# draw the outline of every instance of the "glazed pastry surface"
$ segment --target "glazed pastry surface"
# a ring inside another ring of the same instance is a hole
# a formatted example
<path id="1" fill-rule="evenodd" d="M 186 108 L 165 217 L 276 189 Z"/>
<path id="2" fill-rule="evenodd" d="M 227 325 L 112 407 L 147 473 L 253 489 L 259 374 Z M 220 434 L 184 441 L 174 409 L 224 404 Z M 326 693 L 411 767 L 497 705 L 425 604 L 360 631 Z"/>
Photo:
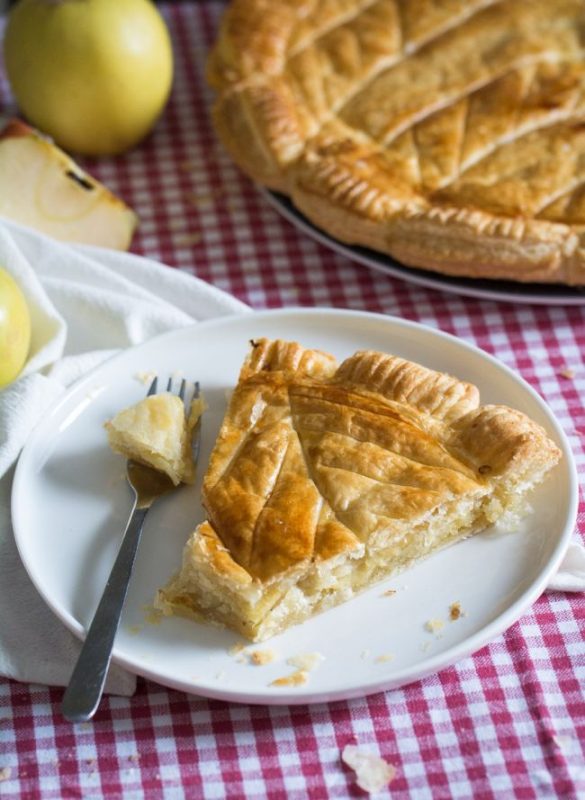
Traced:
<path id="1" fill-rule="evenodd" d="M 208 518 L 193 534 L 185 548 L 182 568 L 156 600 L 164 612 L 184 614 L 227 625 L 252 639 L 262 639 L 339 602 L 407 565 L 504 517 L 522 514 L 522 498 L 558 460 L 561 454 L 542 428 L 521 413 L 503 406 L 481 406 L 477 387 L 392 355 L 369 351 L 359 352 L 339 364 L 332 356 L 291 342 L 262 340 L 252 342 L 215 445 L 203 483 L 203 501 Z"/>
<path id="2" fill-rule="evenodd" d="M 209 79 L 218 94 L 213 112 L 216 130 L 236 161 L 255 180 L 290 197 L 297 208 L 319 227 L 342 241 L 387 253 L 405 264 L 454 275 L 584 285 L 585 279 L 585 6 L 581 0 L 234 0 L 226 10 L 209 64 Z"/>

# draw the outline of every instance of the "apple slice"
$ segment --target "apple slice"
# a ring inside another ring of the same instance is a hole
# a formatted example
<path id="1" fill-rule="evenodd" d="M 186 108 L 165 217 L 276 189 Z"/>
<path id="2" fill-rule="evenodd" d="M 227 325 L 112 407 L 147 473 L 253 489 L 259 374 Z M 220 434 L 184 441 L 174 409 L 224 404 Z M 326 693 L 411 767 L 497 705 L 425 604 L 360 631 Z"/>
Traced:
<path id="1" fill-rule="evenodd" d="M 32 227 L 58 239 L 73 242 L 97 245 L 123 250 L 128 249 L 138 221 L 136 214 L 122 201 L 84 171 L 49 139 L 19 120 L 10 120 L 0 135 L 0 215 Z"/>

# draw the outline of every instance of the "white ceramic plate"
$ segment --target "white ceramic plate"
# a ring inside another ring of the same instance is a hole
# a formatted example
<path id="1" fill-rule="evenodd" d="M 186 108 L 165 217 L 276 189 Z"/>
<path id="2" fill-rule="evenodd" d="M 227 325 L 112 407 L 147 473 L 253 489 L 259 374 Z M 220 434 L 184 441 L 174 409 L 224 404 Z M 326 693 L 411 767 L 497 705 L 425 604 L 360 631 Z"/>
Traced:
<path id="1" fill-rule="evenodd" d="M 559 425 L 541 399 L 518 376 L 486 354 L 457 339 L 407 321 L 371 314 L 335 310 L 291 309 L 225 318 L 170 333 L 116 356 L 73 387 L 35 430 L 20 458 L 14 482 L 12 505 L 14 529 L 21 557 L 37 589 L 64 624 L 81 638 L 92 616 L 112 564 L 129 509 L 129 492 L 122 478 L 124 461 L 109 451 L 102 423 L 123 407 L 144 397 L 145 387 L 136 377 L 141 371 L 176 372 L 200 381 L 209 407 L 204 418 L 201 465 L 204 469 L 225 409 L 226 393 L 234 384 L 250 338 L 263 336 L 298 340 L 305 345 L 325 349 L 342 359 L 361 347 L 385 350 L 474 382 L 481 388 L 483 401 L 506 403 L 521 409 L 545 426 L 562 449 L 565 458 L 534 498 L 534 511 L 515 534 L 488 531 L 438 554 L 400 576 L 376 586 L 351 602 L 325 613 L 271 640 L 268 646 L 278 654 L 278 660 L 266 666 L 243 664 L 227 652 L 240 638 L 230 632 L 171 617 L 155 625 L 145 619 L 145 608 L 180 563 L 182 548 L 191 530 L 202 518 L 198 487 L 183 488 L 161 500 L 149 513 L 114 654 L 115 661 L 134 672 L 185 691 L 232 701 L 274 704 L 304 703 L 346 698 L 402 685 L 434 672 L 477 650 L 513 623 L 539 596 L 566 549 L 576 515 L 577 486 L 573 458 Z M 304 687 L 270 688 L 270 681 L 293 671 L 286 658 L 316 650 L 326 658 Z M 458 600 L 467 616 L 446 624 L 439 637 L 425 630 L 425 622 L 432 618 L 448 619 L 449 605 Z M 394 596 L 381 596 L 389 587 L 398 590 Z M 391 653 L 394 660 L 375 660 Z"/>
<path id="2" fill-rule="evenodd" d="M 423 287 L 475 298 L 516 303 L 545 305 L 574 306 L 585 306 L 585 288 L 572 287 L 559 284 L 522 283 L 510 281 L 464 278 L 444 275 L 434 272 L 403 265 L 390 256 L 364 247 L 345 244 L 318 228 L 296 209 L 289 199 L 284 196 L 259 187 L 261 193 L 276 210 L 290 222 L 310 237 L 341 255 L 375 270 Z"/>

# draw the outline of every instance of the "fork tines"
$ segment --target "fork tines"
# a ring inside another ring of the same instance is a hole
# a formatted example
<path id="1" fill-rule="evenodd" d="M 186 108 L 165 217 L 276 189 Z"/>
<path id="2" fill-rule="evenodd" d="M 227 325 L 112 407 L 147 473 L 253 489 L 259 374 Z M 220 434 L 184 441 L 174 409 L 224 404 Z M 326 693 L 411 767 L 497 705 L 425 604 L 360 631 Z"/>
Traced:
<path id="1" fill-rule="evenodd" d="M 200 385 L 198 381 L 191 382 L 182 377 L 179 388 L 176 393 L 188 406 L 193 399 L 197 399 L 200 395 Z M 155 376 L 148 389 L 147 396 L 151 396 L 158 393 L 158 376 Z M 165 391 L 173 394 L 173 387 L 174 379 L 171 375 L 168 379 Z"/>

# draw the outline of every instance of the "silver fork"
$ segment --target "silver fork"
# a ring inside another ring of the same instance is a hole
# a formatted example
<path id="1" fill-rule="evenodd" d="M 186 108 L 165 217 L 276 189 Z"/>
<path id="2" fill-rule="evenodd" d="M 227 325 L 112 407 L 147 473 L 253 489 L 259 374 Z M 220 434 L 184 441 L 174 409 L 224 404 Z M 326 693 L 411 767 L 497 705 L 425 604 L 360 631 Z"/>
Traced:
<path id="1" fill-rule="evenodd" d="M 129 459 L 126 465 L 126 476 L 134 497 L 133 507 L 126 527 L 117 557 L 85 639 L 84 643 L 63 698 L 61 709 L 64 717 L 71 722 L 85 721 L 93 716 L 100 702 L 110 662 L 115 636 L 118 629 L 137 550 L 146 516 L 155 500 L 175 488 L 171 480 L 163 473 Z M 200 443 L 201 417 L 193 430 L 192 460 L 197 463 Z M 156 395 L 158 382 L 155 377 L 146 396 Z M 183 378 L 178 395 L 184 402 L 187 383 Z M 199 397 L 199 384 L 195 382 L 193 398 Z M 167 391 L 172 391 L 172 378 L 168 380 Z"/>

